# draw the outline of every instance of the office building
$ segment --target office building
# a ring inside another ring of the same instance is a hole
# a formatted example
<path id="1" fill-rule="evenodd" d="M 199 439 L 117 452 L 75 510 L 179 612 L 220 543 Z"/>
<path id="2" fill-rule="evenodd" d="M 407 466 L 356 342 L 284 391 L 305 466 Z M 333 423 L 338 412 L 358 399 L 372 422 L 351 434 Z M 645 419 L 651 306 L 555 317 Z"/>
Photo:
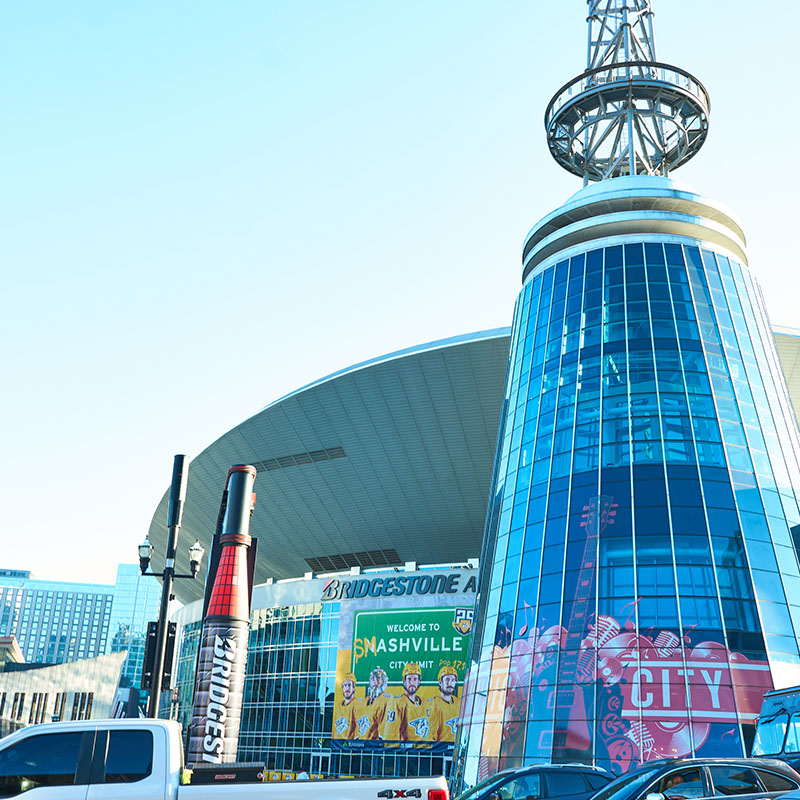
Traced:
<path id="1" fill-rule="evenodd" d="M 105 653 L 114 591 L 114 586 L 33 579 L 27 571 L 22 577 L 0 576 L 0 636 L 15 636 L 27 662 L 56 664 L 99 656 Z"/>
<path id="2" fill-rule="evenodd" d="M 157 618 L 161 592 L 160 585 L 155 578 L 140 577 L 137 565 L 119 564 L 115 585 L 90 584 L 32 579 L 30 571 L 7 569 L 0 571 L 0 636 L 15 636 L 26 663 L 47 664 L 62 664 L 122 651 L 127 653 L 122 675 L 122 686 L 138 688 L 140 684 L 147 622 Z"/>

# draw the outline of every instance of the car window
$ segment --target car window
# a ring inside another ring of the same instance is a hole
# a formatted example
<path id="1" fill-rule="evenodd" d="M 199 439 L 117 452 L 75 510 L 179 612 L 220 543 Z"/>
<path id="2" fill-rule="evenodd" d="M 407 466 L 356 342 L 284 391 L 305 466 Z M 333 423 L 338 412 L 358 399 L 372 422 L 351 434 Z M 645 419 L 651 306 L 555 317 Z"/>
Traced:
<path id="1" fill-rule="evenodd" d="M 607 785 L 609 781 L 609 778 L 603 775 L 594 773 L 585 773 L 584 777 L 589 784 L 592 790 L 597 790 Z"/>
<path id="2" fill-rule="evenodd" d="M 579 794 L 585 794 L 590 790 L 584 780 L 582 773 L 557 770 L 553 770 L 545 772 L 545 778 L 547 789 L 547 796 L 555 798 Z"/>
<path id="3" fill-rule="evenodd" d="M 514 778 L 502 787 L 502 795 L 510 800 L 539 800 L 541 793 L 540 778 L 539 773 L 535 772 Z"/>
<path id="4" fill-rule="evenodd" d="M 480 782 L 457 797 L 455 800 L 472 800 L 477 797 L 481 796 L 484 792 L 488 793 L 488 789 L 492 786 L 500 783 L 506 780 L 509 776 L 508 771 L 507 773 L 492 776 Z"/>
<path id="5" fill-rule="evenodd" d="M 150 775 L 152 770 L 153 738 L 151 731 L 139 730 L 110 730 L 105 770 L 105 783 L 135 782 L 141 780 Z"/>
<path id="6" fill-rule="evenodd" d="M 0 751 L 0 797 L 10 797 L 40 786 L 59 786 L 74 785 L 82 737 L 82 732 L 45 734 L 32 736 Z"/>
<path id="7" fill-rule="evenodd" d="M 591 800 L 614 800 L 626 798 L 634 796 L 636 791 L 653 779 L 655 773 L 659 771 L 658 767 L 649 767 L 647 768 L 640 768 L 632 772 L 619 777 L 609 783 L 593 796 Z"/>
<path id="8" fill-rule="evenodd" d="M 788 724 L 788 714 L 780 714 L 772 718 L 759 721 L 756 732 L 752 750 L 753 755 L 773 755 L 782 752 Z"/>
<path id="9" fill-rule="evenodd" d="M 750 768 L 718 766 L 711 766 L 710 771 L 715 794 L 727 796 L 754 793 L 761 791 L 755 774 Z"/>
<path id="10" fill-rule="evenodd" d="M 701 768 L 695 768 L 679 770 L 670 773 L 659 781 L 657 787 L 650 790 L 659 792 L 671 800 L 683 800 L 689 798 L 700 798 L 706 795 Z"/>
<path id="11" fill-rule="evenodd" d="M 768 792 L 787 791 L 797 788 L 798 784 L 787 777 L 762 770 L 755 770 Z"/>

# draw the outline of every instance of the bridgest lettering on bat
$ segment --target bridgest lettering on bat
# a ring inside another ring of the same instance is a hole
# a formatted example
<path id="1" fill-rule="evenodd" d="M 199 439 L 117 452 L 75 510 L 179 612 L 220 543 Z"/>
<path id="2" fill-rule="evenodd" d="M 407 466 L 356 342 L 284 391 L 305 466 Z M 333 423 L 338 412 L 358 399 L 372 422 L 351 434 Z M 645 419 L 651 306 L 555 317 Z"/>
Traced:
<path id="1" fill-rule="evenodd" d="M 228 716 L 228 703 L 230 699 L 230 681 L 233 661 L 235 657 L 237 646 L 236 640 L 230 637 L 223 638 L 217 635 L 215 637 L 211 684 L 209 688 L 209 697 L 211 701 L 208 705 L 202 759 L 211 763 L 220 763 L 221 754 L 224 747 L 225 731 L 224 723 Z"/>

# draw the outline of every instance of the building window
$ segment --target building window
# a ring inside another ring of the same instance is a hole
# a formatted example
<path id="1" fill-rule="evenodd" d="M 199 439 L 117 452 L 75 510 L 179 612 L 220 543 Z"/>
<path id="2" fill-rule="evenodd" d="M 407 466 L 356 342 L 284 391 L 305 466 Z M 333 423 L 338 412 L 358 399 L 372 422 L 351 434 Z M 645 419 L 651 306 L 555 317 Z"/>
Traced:
<path id="1" fill-rule="evenodd" d="M 35 716 L 37 710 L 37 706 L 39 697 L 39 693 L 33 692 L 32 699 L 28 719 L 28 724 L 32 724 L 36 721 Z"/>
<path id="2" fill-rule="evenodd" d="M 90 718 L 93 701 L 93 692 L 76 692 L 74 696 L 71 720 L 82 720 Z"/>
<path id="3" fill-rule="evenodd" d="M 64 708 L 66 697 L 66 693 L 57 693 L 54 702 L 53 715 L 52 717 L 53 721 L 60 721 L 63 717 Z"/>
<path id="4" fill-rule="evenodd" d="M 14 695 L 12 706 L 11 719 L 17 721 L 21 720 L 24 708 L 25 694 L 17 692 Z"/>

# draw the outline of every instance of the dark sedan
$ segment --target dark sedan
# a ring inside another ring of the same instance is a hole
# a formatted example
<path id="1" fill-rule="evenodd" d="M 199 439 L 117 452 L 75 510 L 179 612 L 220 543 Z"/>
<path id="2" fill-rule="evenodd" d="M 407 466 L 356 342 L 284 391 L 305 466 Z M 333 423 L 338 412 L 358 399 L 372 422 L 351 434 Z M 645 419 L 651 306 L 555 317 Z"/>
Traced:
<path id="1" fill-rule="evenodd" d="M 776 797 L 784 793 L 800 787 L 800 775 L 783 762 L 771 759 L 678 759 L 649 762 L 618 778 L 595 794 L 591 800 L 695 800 L 736 796 L 738 800 L 753 800 Z"/>
<path id="2" fill-rule="evenodd" d="M 565 800 L 586 800 L 608 784 L 613 779 L 613 775 L 601 769 L 582 765 L 560 765 L 542 764 L 501 772 L 484 781 L 457 797 L 456 800 L 540 800 L 544 798 L 557 798 Z"/>

